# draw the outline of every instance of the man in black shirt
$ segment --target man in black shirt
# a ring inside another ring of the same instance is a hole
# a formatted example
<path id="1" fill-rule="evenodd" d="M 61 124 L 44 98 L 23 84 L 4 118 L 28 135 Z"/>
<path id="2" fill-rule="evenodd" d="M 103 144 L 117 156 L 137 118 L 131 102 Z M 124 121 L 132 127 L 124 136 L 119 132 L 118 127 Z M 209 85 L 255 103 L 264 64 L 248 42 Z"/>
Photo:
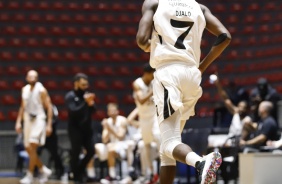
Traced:
<path id="1" fill-rule="evenodd" d="M 84 179 L 83 177 L 87 164 L 90 160 L 94 154 L 94 147 L 93 132 L 92 127 L 91 116 L 94 110 L 94 100 L 95 96 L 93 93 L 85 92 L 88 88 L 89 84 L 88 83 L 88 76 L 82 73 L 77 73 L 74 78 L 74 90 L 70 91 L 66 94 L 65 99 L 68 111 L 68 131 L 71 144 L 71 159 L 70 163 L 72 171 L 74 175 L 74 179 L 76 183 L 83 183 Z M 79 156 L 81 152 L 82 146 L 86 150 L 86 154 L 84 158 L 79 162 Z"/>
<path id="2" fill-rule="evenodd" d="M 275 120 L 271 115 L 271 112 L 273 108 L 273 104 L 268 101 L 264 101 L 260 103 L 258 110 L 259 115 L 261 120 L 257 123 L 248 122 L 244 124 L 241 137 L 240 144 L 242 146 L 246 146 L 257 147 L 266 145 L 267 140 L 276 140 L 279 138 L 278 133 L 278 128 L 277 124 Z"/>

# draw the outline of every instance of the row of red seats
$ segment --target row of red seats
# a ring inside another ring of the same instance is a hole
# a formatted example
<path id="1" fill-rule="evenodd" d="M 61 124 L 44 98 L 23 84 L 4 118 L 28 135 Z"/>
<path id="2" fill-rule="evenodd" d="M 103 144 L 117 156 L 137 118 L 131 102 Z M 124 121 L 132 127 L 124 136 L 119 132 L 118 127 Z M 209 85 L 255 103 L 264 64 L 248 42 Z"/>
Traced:
<path id="1" fill-rule="evenodd" d="M 56 10 L 60 11 L 64 10 L 75 11 L 100 11 L 98 10 L 105 11 L 128 11 L 133 12 L 142 10 L 141 9 L 141 3 L 138 4 L 134 2 L 135 3 L 128 3 L 128 2 L 123 4 L 119 2 L 114 3 L 110 2 L 106 3 L 107 2 L 102 2 L 98 3 L 94 2 L 87 2 L 81 3 L 69 1 L 65 3 L 58 1 L 53 2 L 49 1 L 8 1 L 7 3 L 1 2 L 0 3 L 0 9 L 19 10 L 19 9 L 34 10 Z"/>
<path id="2" fill-rule="evenodd" d="M 98 61 L 119 62 L 131 62 L 148 61 L 149 59 L 149 55 L 147 54 L 141 54 L 133 52 L 130 52 L 122 54 L 119 52 L 97 52 L 93 54 L 88 52 L 75 53 L 71 51 L 68 51 L 64 53 L 59 53 L 54 51 L 48 52 L 50 53 L 35 52 L 31 53 L 23 52 L 19 52 L 14 55 L 14 53 L 6 51 L 2 51 L 4 52 L 0 52 L 0 59 L 4 61 L 35 61 L 37 62 L 46 61 L 50 62 L 54 61 L 58 62 L 62 61 L 78 61 L 83 62 Z"/>
<path id="3" fill-rule="evenodd" d="M 121 77 L 126 76 L 124 77 L 131 76 L 139 76 L 143 73 L 142 64 L 138 66 L 131 67 L 127 66 L 119 66 L 115 67 L 107 66 L 98 67 L 94 66 L 83 67 L 79 66 L 69 66 L 71 67 L 60 65 L 61 66 L 52 67 L 48 66 L 32 67 L 28 66 L 22 67 L 10 66 L 4 67 L 0 67 L 1 76 L 3 76 L 3 80 L 5 76 L 9 77 L 14 76 L 18 76 L 25 75 L 28 70 L 34 69 L 38 71 L 40 76 L 72 76 L 76 74 L 77 73 L 82 72 L 87 74 L 90 76 L 101 76 L 103 77 L 108 76 L 110 77 L 117 76 Z M 18 82 L 17 80 L 13 82 L 18 85 L 19 81 Z M 0 82 L 5 84 L 5 80 L 4 80 Z M 64 80 L 60 86 L 63 85 L 64 87 Z M 0 88 L 3 89 L 5 88 Z"/>
<path id="4" fill-rule="evenodd" d="M 80 13 L 76 13 L 68 14 L 61 12 L 61 14 L 55 14 L 46 12 L 44 15 L 36 13 L 32 13 L 28 15 L 24 12 L 18 12 L 15 14 L 6 13 L 2 12 L 0 15 L 0 21 L 5 22 L 11 22 L 24 23 L 28 22 L 39 23 L 60 23 L 65 24 L 69 23 L 88 24 L 103 24 L 105 23 L 118 24 L 122 23 L 127 24 L 134 24 L 138 23 L 141 17 L 139 13 L 135 15 L 130 14 L 120 13 L 117 15 L 113 13 L 110 13 L 106 15 L 100 15 L 96 13 L 97 14 L 94 13 L 89 15 Z"/>
<path id="5" fill-rule="evenodd" d="M 137 46 L 135 38 L 131 39 L 127 38 L 127 39 L 120 38 L 122 39 L 107 39 L 101 40 L 93 38 L 86 40 L 79 38 L 68 39 L 64 38 L 60 38 L 56 39 L 52 38 L 27 38 L 29 39 L 21 38 L 23 39 L 18 38 L 14 38 L 8 39 L 0 38 L 0 47 L 4 48 L 7 47 L 19 47 L 40 48 L 52 48 L 56 47 L 67 48 L 79 48 L 83 49 L 88 48 L 130 48 L 134 47 L 137 48 Z"/>
<path id="6" fill-rule="evenodd" d="M 70 26 L 66 27 L 56 26 L 39 26 L 34 28 L 34 30 L 27 26 L 25 26 L 18 28 L 14 26 L 8 25 L 10 26 L 6 26 L 0 31 L 4 34 L 11 35 L 32 35 L 51 36 L 49 35 L 56 36 L 106 36 L 104 35 L 113 36 L 123 35 L 130 36 L 135 36 L 137 31 L 137 26 L 128 26 L 124 27 L 120 25 L 111 28 L 107 27 L 100 26 L 94 27 L 90 26 L 82 26 L 78 28 L 76 27 Z"/>

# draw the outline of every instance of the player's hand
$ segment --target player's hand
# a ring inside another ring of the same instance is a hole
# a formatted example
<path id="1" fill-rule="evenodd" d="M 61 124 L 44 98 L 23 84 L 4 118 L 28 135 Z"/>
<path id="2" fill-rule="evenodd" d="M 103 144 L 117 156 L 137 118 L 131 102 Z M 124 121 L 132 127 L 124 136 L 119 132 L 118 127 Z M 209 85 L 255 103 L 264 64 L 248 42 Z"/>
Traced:
<path id="1" fill-rule="evenodd" d="M 239 142 L 240 146 L 245 146 L 246 145 L 246 141 L 244 140 L 240 140 L 240 144 Z"/>
<path id="2" fill-rule="evenodd" d="M 22 126 L 20 122 L 17 122 L 15 126 L 15 129 L 18 134 L 20 134 L 22 131 Z"/>
<path id="3" fill-rule="evenodd" d="M 46 130 L 46 135 L 49 136 L 52 134 L 53 128 L 52 130 L 52 125 L 47 125 Z"/>
<path id="4" fill-rule="evenodd" d="M 103 127 L 103 128 L 107 128 L 108 122 L 106 118 L 104 118 L 101 123 Z"/>

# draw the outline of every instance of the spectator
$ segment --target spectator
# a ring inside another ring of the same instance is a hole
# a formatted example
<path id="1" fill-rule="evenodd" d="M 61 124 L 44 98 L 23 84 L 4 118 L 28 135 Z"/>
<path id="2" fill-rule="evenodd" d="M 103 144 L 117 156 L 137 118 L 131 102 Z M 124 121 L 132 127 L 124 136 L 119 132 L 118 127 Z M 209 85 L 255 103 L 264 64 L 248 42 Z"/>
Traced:
<path id="1" fill-rule="evenodd" d="M 68 132 L 71 144 L 71 159 L 70 163 L 71 167 L 74 177 L 75 183 L 84 183 L 85 179 L 84 175 L 85 173 L 86 166 L 93 156 L 94 154 L 94 140 L 91 116 L 95 108 L 94 109 L 95 100 L 94 102 L 95 94 L 93 93 L 87 92 L 88 86 L 88 76 L 82 73 L 77 73 L 74 78 L 74 89 L 70 91 L 66 94 L 65 99 L 68 111 Z M 82 147 L 86 150 L 86 155 L 80 162 L 79 157 Z"/>
<path id="2" fill-rule="evenodd" d="M 264 146 L 268 140 L 275 140 L 279 139 L 278 131 L 278 127 L 276 122 L 274 118 L 272 117 L 271 112 L 273 109 L 273 104 L 268 101 L 264 101 L 260 103 L 258 111 L 260 117 L 260 121 L 258 123 L 248 122 L 244 124 L 241 136 L 240 145 L 244 147 L 250 147 L 259 148 L 260 146 Z"/>
<path id="3" fill-rule="evenodd" d="M 259 104 L 263 101 L 268 101 L 272 102 L 273 106 L 272 116 L 277 122 L 277 116 L 278 118 L 277 111 L 277 103 L 280 99 L 280 95 L 276 92 L 276 90 L 269 85 L 267 79 L 263 78 L 259 78 L 261 79 L 258 79 L 256 88 L 255 88 L 252 90 L 250 95 L 251 99 L 251 109 L 253 113 L 254 118 L 253 116 L 254 121 L 258 121 L 259 119 L 258 108 Z"/>
<path id="4" fill-rule="evenodd" d="M 98 157 L 102 161 L 106 159 L 108 160 L 109 174 L 105 179 L 101 179 L 101 183 L 107 183 L 117 180 L 116 172 L 115 167 L 117 157 L 118 158 L 123 158 L 127 156 L 128 169 L 130 173 L 135 170 L 132 166 L 133 160 L 134 159 L 133 150 L 135 146 L 134 141 L 130 140 L 126 140 L 127 124 L 127 119 L 123 116 L 119 115 L 118 105 L 114 103 L 109 103 L 107 107 L 108 113 L 109 118 L 102 120 L 103 129 L 102 136 L 102 141 L 104 144 L 100 143 L 95 145 Z"/>
<path id="5" fill-rule="evenodd" d="M 243 126 L 245 122 L 247 122 L 251 121 L 251 118 L 247 115 L 248 113 L 248 105 L 247 101 L 240 101 L 237 106 L 234 104 L 227 94 L 227 92 L 223 89 L 221 84 L 218 78 L 215 80 L 215 84 L 217 88 L 219 94 L 223 100 L 224 104 L 227 109 L 233 116 L 230 127 L 229 126 L 229 131 L 227 139 L 233 137 L 237 137 L 241 135 L 242 129 Z M 222 146 L 226 141 L 226 139 L 225 139 L 219 138 L 221 139 L 213 139 L 213 141 L 209 141 L 209 146 L 213 147 Z M 227 142 L 227 145 L 230 145 L 230 142 Z"/>

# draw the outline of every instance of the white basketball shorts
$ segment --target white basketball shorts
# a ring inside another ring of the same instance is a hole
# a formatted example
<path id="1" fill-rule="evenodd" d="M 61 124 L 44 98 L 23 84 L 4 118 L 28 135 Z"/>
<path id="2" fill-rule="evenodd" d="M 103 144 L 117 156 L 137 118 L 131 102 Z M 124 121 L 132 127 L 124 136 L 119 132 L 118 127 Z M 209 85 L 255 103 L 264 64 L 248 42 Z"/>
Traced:
<path id="1" fill-rule="evenodd" d="M 171 64 L 158 68 L 154 74 L 154 78 L 153 91 L 154 100 L 157 110 L 158 122 L 161 123 L 165 119 L 172 115 L 176 111 L 179 109 L 181 114 L 181 120 L 187 120 L 191 116 L 195 115 L 195 105 L 200 97 L 202 96 L 202 89 L 200 85 L 201 81 L 201 73 L 197 67 L 193 67 L 182 64 Z"/>

